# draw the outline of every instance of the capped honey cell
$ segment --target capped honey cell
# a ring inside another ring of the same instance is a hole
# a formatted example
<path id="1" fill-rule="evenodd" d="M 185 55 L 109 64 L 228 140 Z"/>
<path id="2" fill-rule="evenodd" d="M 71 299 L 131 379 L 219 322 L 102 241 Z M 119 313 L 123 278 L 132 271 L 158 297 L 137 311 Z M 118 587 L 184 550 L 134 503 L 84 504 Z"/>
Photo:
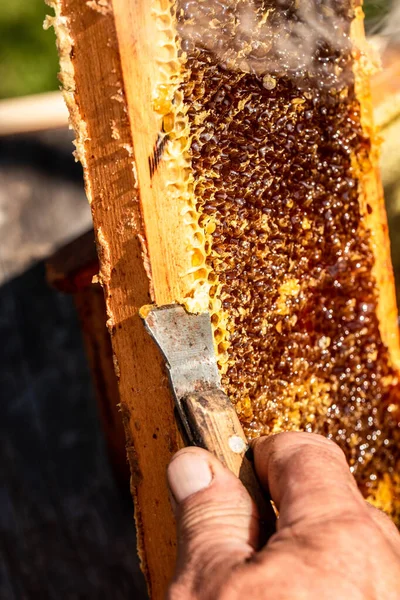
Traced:
<path id="1" fill-rule="evenodd" d="M 183 39 L 185 73 L 182 87 L 192 139 L 189 152 L 198 214 L 212 220 L 213 227 L 205 233 L 210 249 L 205 261 L 214 277 L 211 301 L 217 348 L 224 352 L 219 356 L 223 385 L 235 405 L 249 438 L 292 429 L 322 433 L 340 444 L 363 493 L 374 500 L 381 494 L 384 479 L 391 490 L 385 508 L 399 517 L 399 481 L 394 473 L 400 461 L 399 408 L 396 374 L 381 336 L 377 314 L 377 286 L 373 275 L 375 259 L 360 200 L 359 162 L 372 145 L 362 126 L 359 102 L 356 95 L 349 27 L 355 14 L 348 0 L 337 2 L 334 17 L 339 43 L 327 37 L 312 40 L 312 54 L 294 63 L 290 49 L 281 48 L 280 40 L 267 36 L 298 31 L 295 3 L 255 2 L 259 18 L 273 7 L 272 24 L 258 35 L 267 53 L 251 53 L 252 40 L 230 19 L 240 2 L 199 2 L 178 2 L 178 29 Z M 219 35 L 204 34 L 203 25 L 212 14 Z M 328 3 L 310 3 L 322 10 Z M 317 11 L 314 18 L 324 18 Z"/>

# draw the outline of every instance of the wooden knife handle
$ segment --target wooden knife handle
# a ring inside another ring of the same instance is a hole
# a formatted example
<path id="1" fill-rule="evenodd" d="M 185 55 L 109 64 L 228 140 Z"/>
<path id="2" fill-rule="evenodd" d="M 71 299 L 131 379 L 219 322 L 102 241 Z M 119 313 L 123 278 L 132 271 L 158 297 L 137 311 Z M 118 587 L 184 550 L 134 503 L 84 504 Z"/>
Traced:
<path id="1" fill-rule="evenodd" d="M 248 460 L 246 453 L 248 449 L 248 443 L 234 407 L 228 397 L 220 390 L 216 388 L 196 393 L 191 393 L 182 399 L 182 406 L 186 415 L 193 437 L 195 444 L 211 452 L 242 481 L 257 506 L 262 524 L 262 544 L 276 531 L 276 516 L 273 508 L 265 493 L 262 489 L 254 471 L 252 462 Z"/>

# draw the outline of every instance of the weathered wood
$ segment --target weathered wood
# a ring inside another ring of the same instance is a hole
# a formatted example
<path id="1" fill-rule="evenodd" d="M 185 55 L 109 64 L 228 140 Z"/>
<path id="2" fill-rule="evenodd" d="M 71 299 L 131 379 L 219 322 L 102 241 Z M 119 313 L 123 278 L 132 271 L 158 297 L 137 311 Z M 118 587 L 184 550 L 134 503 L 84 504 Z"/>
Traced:
<path id="1" fill-rule="evenodd" d="M 172 161 L 168 161 L 164 148 L 162 161 L 158 159 L 156 147 L 162 132 L 166 130 L 166 115 L 174 118 L 170 112 L 172 90 L 178 87 L 180 67 L 176 48 L 173 44 L 173 27 L 170 13 L 170 21 L 161 30 L 154 15 L 161 10 L 162 2 L 154 2 L 151 7 L 147 1 L 131 2 L 124 0 L 111 0 L 117 35 L 125 93 L 140 192 L 140 205 L 146 239 L 146 249 L 151 267 L 151 276 L 154 301 L 158 304 L 167 304 L 183 298 L 192 278 L 192 249 L 188 239 L 192 234 L 191 225 L 182 219 L 182 212 L 187 206 L 187 191 L 182 183 L 182 172 L 186 165 L 182 153 L 182 145 L 187 139 L 185 132 L 176 141 L 168 140 L 168 146 L 175 144 L 175 154 Z M 149 162 L 155 165 L 149 169 Z"/>
<path id="2" fill-rule="evenodd" d="M 53 4 L 57 16 L 53 22 L 57 33 L 62 72 L 60 77 L 77 137 L 77 154 L 84 167 L 87 194 L 91 204 L 100 262 L 99 279 L 104 289 L 108 318 L 107 324 L 112 340 L 115 369 L 118 377 L 122 416 L 125 427 L 139 537 L 139 551 L 153 598 L 162 598 L 172 573 L 175 557 L 175 525 L 168 498 L 165 473 L 169 458 L 182 444 L 175 424 L 172 401 L 162 363 L 155 346 L 151 343 L 138 314 L 140 307 L 153 301 L 150 282 L 141 241 L 144 236 L 138 202 L 138 184 L 133 159 L 133 143 L 122 77 L 120 49 L 112 11 L 105 2 L 82 3 L 78 0 L 61 0 Z"/>
<path id="3" fill-rule="evenodd" d="M 240 479 L 253 499 L 258 509 L 259 515 L 264 525 L 260 534 L 260 543 L 265 544 L 266 540 L 275 532 L 276 518 L 271 503 L 265 498 L 265 494 L 260 485 L 255 474 L 254 468 L 247 455 L 248 444 L 242 427 L 234 407 L 227 396 L 219 388 L 188 394 L 182 401 L 183 406 L 195 441 L 197 445 L 211 452 L 232 472 Z"/>

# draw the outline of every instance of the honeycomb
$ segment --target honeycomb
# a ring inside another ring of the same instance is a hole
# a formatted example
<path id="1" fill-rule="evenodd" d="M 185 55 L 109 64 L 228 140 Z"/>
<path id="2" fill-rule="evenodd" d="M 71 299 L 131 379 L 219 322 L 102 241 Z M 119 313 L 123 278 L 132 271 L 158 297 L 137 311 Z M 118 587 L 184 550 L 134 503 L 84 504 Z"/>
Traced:
<path id="1" fill-rule="evenodd" d="M 157 67 L 157 84 L 153 90 L 152 107 L 159 120 L 159 133 L 153 156 L 149 157 L 149 168 L 152 177 L 156 171 L 162 159 L 167 174 L 165 178 L 163 191 L 170 204 L 179 208 L 182 224 L 180 236 L 184 241 L 186 252 L 190 257 L 189 266 L 181 275 L 190 289 L 190 294 L 175 299 L 190 311 L 199 312 L 207 309 L 209 300 L 210 284 L 208 280 L 210 269 L 205 263 L 204 245 L 206 233 L 200 225 L 193 188 L 193 174 L 191 170 L 191 158 L 189 153 L 190 139 L 190 126 L 183 101 L 182 82 L 182 62 L 179 53 L 180 46 L 176 42 L 177 37 L 175 11 L 168 0 L 152 0 L 152 14 L 159 38 L 155 42 L 158 48 L 155 57 Z"/>
<path id="2" fill-rule="evenodd" d="M 253 38 L 238 25 L 237 12 L 242 0 L 177 0 L 176 7 L 177 30 L 181 39 L 181 58 L 184 68 L 180 88 L 190 129 L 190 159 L 198 223 L 204 232 L 211 312 L 223 386 L 232 399 L 249 438 L 278 431 L 295 429 L 321 433 L 336 441 L 345 452 L 363 495 L 400 520 L 400 426 L 400 408 L 397 376 L 381 337 L 377 315 L 377 287 L 373 277 L 374 255 L 359 200 L 358 161 L 370 152 L 371 142 L 362 129 L 354 82 L 350 29 L 356 3 L 340 0 L 335 3 L 334 32 L 339 45 L 317 27 L 318 37 L 298 41 L 302 60 L 293 62 L 293 48 L 280 44 L 301 21 L 297 8 L 306 0 L 254 0 L 258 31 Z M 311 0 L 319 24 L 332 17 L 332 4 L 326 0 Z"/>

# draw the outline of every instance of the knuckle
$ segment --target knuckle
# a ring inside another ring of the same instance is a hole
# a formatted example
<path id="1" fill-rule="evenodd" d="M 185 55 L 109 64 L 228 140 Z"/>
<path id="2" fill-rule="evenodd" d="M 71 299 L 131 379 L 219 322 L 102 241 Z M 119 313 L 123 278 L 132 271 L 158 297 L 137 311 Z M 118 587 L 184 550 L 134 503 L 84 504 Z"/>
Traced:
<path id="1" fill-rule="evenodd" d="M 296 455 L 304 459 L 315 461 L 316 458 L 334 458 L 345 463 L 346 461 L 344 453 L 336 443 L 329 439 L 321 435 L 304 432 L 291 431 L 276 434 L 267 438 L 260 438 L 259 443 L 256 443 L 254 448 L 259 452 L 266 451 L 273 460 L 280 460 L 285 455 Z"/>
<path id="2" fill-rule="evenodd" d="M 187 540 L 193 539 L 200 540 L 203 538 L 209 538 L 215 534 L 218 539 L 222 539 L 225 534 L 229 534 L 232 529 L 238 530 L 243 528 L 247 530 L 249 525 L 249 521 L 253 513 L 253 505 L 251 499 L 245 490 L 238 489 L 233 498 L 229 495 L 228 499 L 224 496 L 213 494 L 205 494 L 200 498 L 190 498 L 181 513 L 179 520 L 179 527 L 181 536 Z"/>
<path id="3" fill-rule="evenodd" d="M 207 574 L 211 579 L 230 568 L 232 564 L 239 564 L 250 551 L 242 546 L 242 544 L 234 543 L 228 544 L 220 540 L 216 532 L 213 536 L 205 535 L 186 545 L 185 551 L 186 557 L 186 570 L 190 574 L 192 579 L 196 579 L 199 576 L 203 577 Z"/>
<path id="4" fill-rule="evenodd" d="M 307 440 L 303 440 L 291 449 L 289 456 L 286 456 L 286 464 L 290 463 L 291 467 L 296 464 L 303 471 L 308 471 L 310 480 L 315 478 L 316 482 L 325 481 L 324 477 L 321 480 L 321 475 L 336 472 L 335 477 L 339 478 L 342 483 L 350 484 L 353 480 L 343 451 L 333 442 L 319 435 L 317 439 Z"/>
<path id="5" fill-rule="evenodd" d="M 308 481 L 314 480 L 317 485 L 321 480 L 321 474 L 335 471 L 337 476 L 339 472 L 343 474 L 343 478 L 348 482 L 352 481 L 345 457 L 341 449 L 334 443 L 320 436 L 318 439 L 299 439 L 280 448 L 273 449 L 269 457 L 270 464 L 278 474 L 290 471 L 292 473 L 308 473 Z"/>
<path id="6" fill-rule="evenodd" d="M 333 441 L 319 434 L 304 434 L 298 440 L 295 450 L 305 458 L 314 460 L 317 457 L 331 458 L 332 457 L 345 461 L 345 456 L 341 448 Z"/>
<path id="7" fill-rule="evenodd" d="M 330 540 L 334 547 L 345 547 L 349 548 L 360 547 L 360 549 L 367 547 L 371 544 L 376 544 L 381 537 L 380 532 L 373 520 L 366 514 L 348 513 L 344 513 L 342 516 L 338 515 L 327 523 L 322 532 L 323 537 L 325 544 Z"/>
<path id="8" fill-rule="evenodd" d="M 195 573 L 198 570 L 204 571 L 206 570 L 211 572 L 213 571 L 213 567 L 217 565 L 220 558 L 219 553 L 220 546 L 219 545 L 219 540 L 217 535 L 204 534 L 200 534 L 196 537 L 193 537 L 187 540 L 186 550 L 189 562 L 189 565 Z"/>
<path id="9" fill-rule="evenodd" d="M 365 545 L 369 545 L 383 548 L 386 544 L 386 539 L 381 528 L 375 520 L 368 515 L 364 518 L 359 520 L 358 526 L 358 530 L 359 534 Z"/>
<path id="10" fill-rule="evenodd" d="M 376 528 L 371 520 L 363 515 L 353 514 L 343 515 L 341 519 L 337 519 L 336 530 L 347 539 L 353 540 L 357 541 L 361 539 L 368 538 L 373 539 L 376 534 Z"/>
<path id="11" fill-rule="evenodd" d="M 400 539 L 399 530 L 389 516 L 382 511 L 378 508 L 366 502 L 368 511 L 371 516 L 375 521 L 377 523 L 386 531 L 395 535 L 400 544 Z"/>

